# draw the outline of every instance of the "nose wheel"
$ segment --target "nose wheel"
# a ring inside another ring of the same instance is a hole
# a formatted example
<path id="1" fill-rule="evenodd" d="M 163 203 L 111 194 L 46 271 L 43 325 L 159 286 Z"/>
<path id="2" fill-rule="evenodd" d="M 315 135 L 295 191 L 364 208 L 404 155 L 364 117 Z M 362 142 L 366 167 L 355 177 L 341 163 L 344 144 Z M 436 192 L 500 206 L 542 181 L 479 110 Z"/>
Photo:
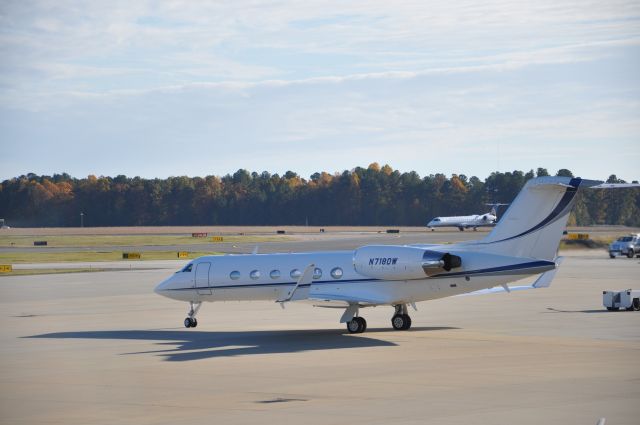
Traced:
<path id="1" fill-rule="evenodd" d="M 195 318 L 186 317 L 184 321 L 184 325 L 186 328 L 197 327 L 197 319 Z"/>
<path id="2" fill-rule="evenodd" d="M 197 327 L 198 321 L 197 323 L 196 315 L 201 306 L 201 302 L 193 303 L 195 302 L 190 302 L 190 310 L 188 313 L 188 317 L 184 319 L 184 324 L 185 328 L 193 328 Z"/>

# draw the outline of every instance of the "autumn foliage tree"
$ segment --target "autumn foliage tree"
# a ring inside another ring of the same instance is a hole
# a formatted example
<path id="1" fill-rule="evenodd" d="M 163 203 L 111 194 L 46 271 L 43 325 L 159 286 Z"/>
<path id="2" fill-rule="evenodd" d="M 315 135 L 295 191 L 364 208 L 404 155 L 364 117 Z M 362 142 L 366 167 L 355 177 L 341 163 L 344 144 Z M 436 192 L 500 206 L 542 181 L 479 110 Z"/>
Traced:
<path id="1" fill-rule="evenodd" d="M 164 179 L 147 179 L 123 176 L 74 178 L 65 173 L 48 176 L 29 174 L 3 181 L 0 185 L 0 216 L 13 226 L 78 226 L 83 212 L 85 226 L 222 225 L 405 225 L 422 226 L 433 217 L 444 215 L 464 215 L 488 211 L 487 203 L 512 201 L 528 179 L 549 174 L 545 168 L 529 171 L 495 172 L 482 181 L 477 176 L 432 174 L 422 177 L 413 171 L 402 173 L 388 166 L 374 163 L 365 168 L 359 167 L 339 173 L 318 172 L 305 179 L 290 170 L 283 175 L 240 170 L 225 176 L 188 177 L 181 176 Z M 640 227 L 640 189 L 620 191 L 581 191 L 569 224 L 623 224 Z M 557 175 L 572 176 L 571 170 L 561 169 Z M 608 182 L 623 182 L 612 174 Z"/>

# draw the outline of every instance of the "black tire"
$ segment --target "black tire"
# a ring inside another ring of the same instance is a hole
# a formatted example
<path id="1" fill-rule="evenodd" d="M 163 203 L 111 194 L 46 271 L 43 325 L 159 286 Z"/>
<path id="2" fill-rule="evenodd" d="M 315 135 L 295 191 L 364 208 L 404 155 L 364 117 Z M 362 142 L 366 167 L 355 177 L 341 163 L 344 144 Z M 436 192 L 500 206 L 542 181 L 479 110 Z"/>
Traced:
<path id="1" fill-rule="evenodd" d="M 615 259 L 616 256 L 614 254 L 610 253 L 609 252 L 609 256 L 611 259 Z"/>
<path id="2" fill-rule="evenodd" d="M 360 326 L 358 333 L 362 333 L 366 331 L 367 327 L 367 323 L 365 319 L 361 317 L 357 317 L 356 320 L 359 322 Z"/>
<path id="3" fill-rule="evenodd" d="M 607 310 L 610 311 L 617 311 L 620 309 L 616 307 L 607 307 Z"/>
<path id="4" fill-rule="evenodd" d="M 627 257 L 629 258 L 633 258 L 634 256 L 634 251 L 632 249 L 629 249 L 628 253 L 627 251 Z"/>
<path id="5" fill-rule="evenodd" d="M 192 323 L 191 327 L 195 328 L 196 326 L 197 328 L 198 323 L 196 318 L 194 318 L 192 319 Z"/>
<path id="6" fill-rule="evenodd" d="M 354 317 L 354 318 L 346 323 L 348 332 L 353 334 L 355 333 L 359 333 L 361 328 L 362 327 L 358 317 Z"/>
<path id="7" fill-rule="evenodd" d="M 186 319 L 185 317 L 184 324 L 185 328 L 189 328 L 192 327 L 192 319 L 188 317 Z"/>
<path id="8" fill-rule="evenodd" d="M 403 330 L 409 330 L 412 324 L 412 321 L 409 315 L 404 315 L 405 317 L 405 325 L 403 328 Z"/>
<path id="9" fill-rule="evenodd" d="M 466 230 L 462 227 L 459 227 L 460 232 L 461 231 L 462 231 Z"/>
<path id="10" fill-rule="evenodd" d="M 634 298 L 632 304 L 632 310 L 636 311 L 640 311 L 640 299 L 636 298 Z"/>
<path id="11" fill-rule="evenodd" d="M 409 316 L 405 314 L 397 314 L 393 316 L 391 320 L 392 326 L 395 330 L 405 330 L 409 329 L 411 325 L 411 321 L 410 316 Z"/>

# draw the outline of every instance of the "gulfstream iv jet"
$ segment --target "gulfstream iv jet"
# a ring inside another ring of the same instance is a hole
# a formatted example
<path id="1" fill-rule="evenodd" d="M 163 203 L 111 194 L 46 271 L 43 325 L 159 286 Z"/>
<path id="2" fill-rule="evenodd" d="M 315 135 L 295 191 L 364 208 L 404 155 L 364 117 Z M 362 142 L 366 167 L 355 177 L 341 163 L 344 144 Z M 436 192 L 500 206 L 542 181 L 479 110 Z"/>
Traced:
<path id="1" fill-rule="evenodd" d="M 550 285 L 561 259 L 557 255 L 560 240 L 579 187 L 607 188 L 640 186 L 604 184 L 569 177 L 541 177 L 528 181 L 494 229 L 485 238 L 475 241 L 443 245 L 368 245 L 353 250 L 312 253 L 253 254 L 242 255 L 204 256 L 193 261 L 157 286 L 155 291 L 164 296 L 189 303 L 191 308 L 183 324 L 188 328 L 197 326 L 196 315 L 203 301 L 269 300 L 282 305 L 293 302 L 302 302 L 317 306 L 343 309 L 340 319 L 351 333 L 365 332 L 367 325 L 361 310 L 375 306 L 392 306 L 391 326 L 397 330 L 408 330 L 411 324 L 408 308 L 418 302 L 469 293 L 544 288 Z M 509 287 L 512 282 L 534 275 L 540 276 L 531 286 Z"/>

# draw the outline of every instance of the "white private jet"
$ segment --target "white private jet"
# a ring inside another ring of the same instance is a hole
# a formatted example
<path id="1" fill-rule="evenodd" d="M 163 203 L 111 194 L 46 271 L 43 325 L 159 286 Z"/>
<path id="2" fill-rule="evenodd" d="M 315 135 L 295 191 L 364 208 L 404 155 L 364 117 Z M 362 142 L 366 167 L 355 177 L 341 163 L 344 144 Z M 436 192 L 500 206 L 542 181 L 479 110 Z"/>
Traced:
<path id="1" fill-rule="evenodd" d="M 496 292 L 549 287 L 561 258 L 557 256 L 558 247 L 579 186 L 614 188 L 618 185 L 602 185 L 577 178 L 559 177 L 541 177 L 528 181 L 493 231 L 481 240 L 446 245 L 364 246 L 355 250 L 312 253 L 252 254 L 199 257 L 155 287 L 157 293 L 173 299 L 189 302 L 191 308 L 183 324 L 188 328 L 197 326 L 196 314 L 203 301 L 268 300 L 284 305 L 290 302 L 307 302 L 314 306 L 345 309 L 339 322 L 345 323 L 350 333 L 363 333 L 368 325 L 360 313 L 363 308 L 387 305 L 395 308 L 391 321 L 394 330 L 407 330 L 412 325 L 407 305 L 414 307 L 417 302 L 470 293 Z M 533 285 L 509 287 L 510 283 L 532 275 L 540 275 Z M 618 187 L 636 187 L 640 186 L 624 184 Z"/>
<path id="2" fill-rule="evenodd" d="M 460 216 L 438 217 L 431 220 L 426 226 L 433 231 L 435 227 L 457 227 L 460 231 L 464 231 L 465 229 L 472 228 L 476 231 L 478 227 L 489 226 L 495 226 L 497 219 L 497 209 L 499 206 L 508 205 L 503 203 L 495 203 L 491 204 L 485 204 L 491 206 L 490 212 L 479 215 Z"/>

